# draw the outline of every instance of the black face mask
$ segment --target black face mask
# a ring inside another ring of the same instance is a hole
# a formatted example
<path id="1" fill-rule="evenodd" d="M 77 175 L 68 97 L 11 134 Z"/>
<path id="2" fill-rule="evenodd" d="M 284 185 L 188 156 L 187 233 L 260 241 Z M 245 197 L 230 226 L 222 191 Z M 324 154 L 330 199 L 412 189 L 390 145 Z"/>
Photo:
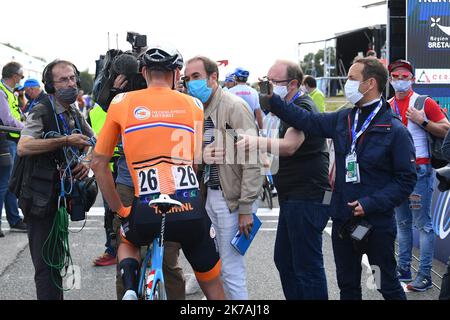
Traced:
<path id="1" fill-rule="evenodd" d="M 71 87 L 69 88 L 56 90 L 56 91 L 55 95 L 60 102 L 67 104 L 71 104 L 75 102 L 77 98 L 79 91 L 77 87 L 73 88 Z"/>

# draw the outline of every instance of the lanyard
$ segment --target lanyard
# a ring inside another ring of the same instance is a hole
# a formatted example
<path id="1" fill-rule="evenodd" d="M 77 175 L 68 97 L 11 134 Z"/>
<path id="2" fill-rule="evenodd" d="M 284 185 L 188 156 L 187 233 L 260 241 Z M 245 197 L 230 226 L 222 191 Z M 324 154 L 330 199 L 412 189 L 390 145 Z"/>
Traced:
<path id="1" fill-rule="evenodd" d="M 58 114 L 58 116 L 62 122 L 64 127 L 64 132 L 66 135 L 70 135 L 70 130 L 69 126 L 66 121 L 63 115 L 62 114 Z"/>
<path id="2" fill-rule="evenodd" d="M 351 154 L 355 153 L 356 149 L 356 143 L 358 139 L 367 129 L 374 118 L 382 107 L 383 105 L 383 100 L 380 100 L 380 102 L 378 105 L 372 112 L 366 120 L 362 126 L 359 132 L 356 132 L 356 130 L 359 118 L 359 112 L 357 111 L 355 115 L 354 125 L 353 126 L 352 133 L 352 137 Z"/>
<path id="3" fill-rule="evenodd" d="M 396 114 L 399 116 L 401 121 L 403 121 L 402 115 L 401 115 L 398 104 L 395 98 L 394 99 L 394 103 Z"/>
<path id="4" fill-rule="evenodd" d="M 288 104 L 291 104 L 292 103 L 298 98 L 302 95 L 302 92 L 298 91 L 294 97 L 290 100 Z"/>

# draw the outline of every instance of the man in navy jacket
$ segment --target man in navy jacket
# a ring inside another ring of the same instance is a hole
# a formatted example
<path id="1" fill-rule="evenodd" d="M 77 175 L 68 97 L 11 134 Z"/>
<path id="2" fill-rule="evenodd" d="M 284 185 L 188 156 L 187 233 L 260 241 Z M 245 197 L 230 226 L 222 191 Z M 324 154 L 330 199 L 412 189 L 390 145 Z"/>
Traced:
<path id="1" fill-rule="evenodd" d="M 375 284 L 385 299 L 407 299 L 397 278 L 394 246 L 396 231 L 394 208 L 407 199 L 413 190 L 416 182 L 415 151 L 412 138 L 399 119 L 394 116 L 389 105 L 381 95 L 386 85 L 388 77 L 387 70 L 377 59 L 360 59 L 353 64 L 349 71 L 346 87 L 346 97 L 356 107 L 332 113 L 311 113 L 289 104 L 273 93 L 261 98 L 261 105 L 295 128 L 309 134 L 333 139 L 334 143 L 336 163 L 336 179 L 331 206 L 331 214 L 333 221 L 332 237 L 338 282 L 342 300 L 361 299 L 362 252 L 367 254 L 374 273 Z M 345 235 L 343 226 L 351 219 L 356 217 L 369 223 L 372 228 L 362 251 L 358 242 Z"/>

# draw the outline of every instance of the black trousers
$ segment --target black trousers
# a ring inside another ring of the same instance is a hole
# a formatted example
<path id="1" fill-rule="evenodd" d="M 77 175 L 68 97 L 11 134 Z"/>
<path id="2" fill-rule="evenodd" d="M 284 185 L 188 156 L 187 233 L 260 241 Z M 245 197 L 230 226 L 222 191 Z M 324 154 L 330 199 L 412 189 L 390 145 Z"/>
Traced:
<path id="1" fill-rule="evenodd" d="M 406 296 L 396 274 L 395 245 L 396 232 L 394 227 L 392 230 L 376 230 L 375 227 L 369 237 L 367 254 L 372 270 L 376 285 L 376 289 L 381 293 L 386 300 L 406 300 Z M 339 222 L 333 221 L 332 239 L 334 255 L 336 265 L 337 279 L 340 290 L 340 296 L 341 300 L 362 300 L 361 278 L 362 268 L 361 264 L 362 260 L 362 254 L 355 253 L 352 240 L 348 239 L 342 240 L 338 235 L 339 229 L 343 226 Z M 368 289 L 375 289 L 371 285 Z"/>
<path id="2" fill-rule="evenodd" d="M 55 213 L 52 213 L 43 218 L 36 218 L 29 214 L 26 214 L 26 219 L 28 231 L 29 246 L 32 260 L 35 270 L 35 281 L 37 297 L 38 300 L 63 300 L 63 291 L 58 288 L 55 283 L 61 288 L 62 286 L 62 280 L 61 275 L 58 270 L 51 268 L 44 262 L 42 254 L 43 250 L 42 249 L 52 227 Z"/>

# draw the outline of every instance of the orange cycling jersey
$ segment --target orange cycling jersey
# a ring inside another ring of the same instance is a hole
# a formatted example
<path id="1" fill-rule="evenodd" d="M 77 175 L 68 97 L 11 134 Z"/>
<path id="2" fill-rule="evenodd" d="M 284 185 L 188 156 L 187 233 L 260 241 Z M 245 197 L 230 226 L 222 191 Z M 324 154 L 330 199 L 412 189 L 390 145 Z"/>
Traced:
<path id="1" fill-rule="evenodd" d="M 178 190 L 197 189 L 198 183 L 196 175 L 193 169 L 194 159 L 201 159 L 201 155 L 203 128 L 203 107 L 200 101 L 196 99 L 168 88 L 158 87 L 153 87 L 142 90 L 119 94 L 113 100 L 108 110 L 106 120 L 96 144 L 95 151 L 101 155 L 112 156 L 115 146 L 121 134 L 128 167 L 132 175 L 136 197 L 162 193 L 172 195 Z"/>

